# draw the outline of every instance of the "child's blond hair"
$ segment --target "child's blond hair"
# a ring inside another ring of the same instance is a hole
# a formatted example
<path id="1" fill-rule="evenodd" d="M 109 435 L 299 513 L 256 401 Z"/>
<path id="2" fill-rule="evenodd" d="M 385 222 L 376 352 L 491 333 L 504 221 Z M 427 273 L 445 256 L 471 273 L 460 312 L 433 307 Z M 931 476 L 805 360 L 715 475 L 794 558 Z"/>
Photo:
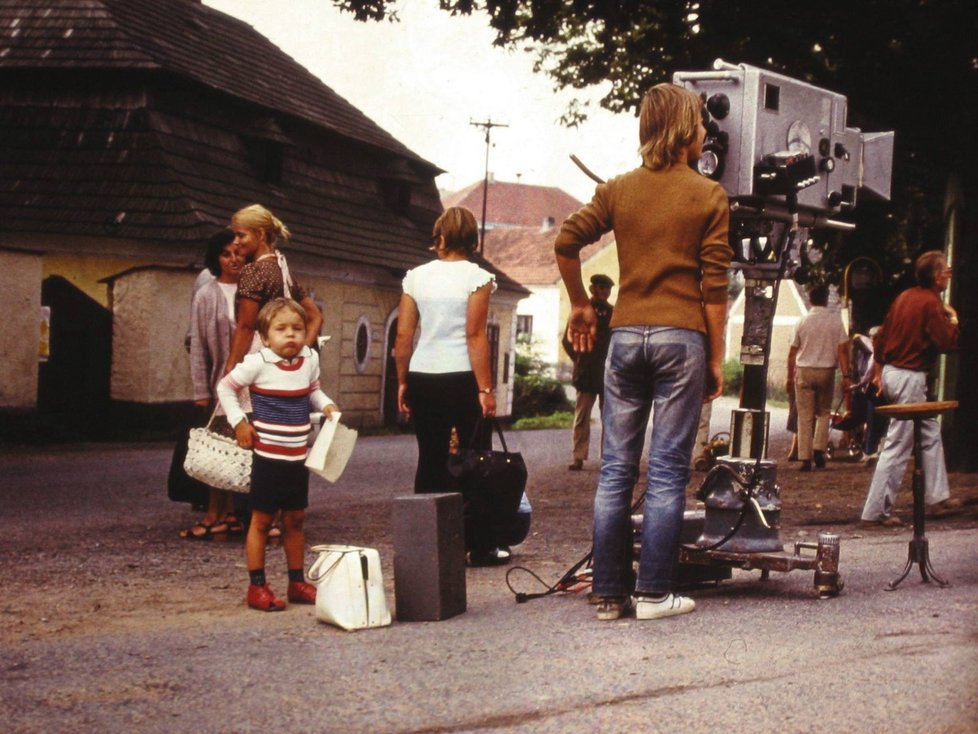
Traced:
<path id="1" fill-rule="evenodd" d="M 262 307 L 258 315 L 258 331 L 262 338 L 267 338 L 270 324 L 274 317 L 283 310 L 290 310 L 301 317 L 304 325 L 308 326 L 308 320 L 306 312 L 300 304 L 289 298 L 280 297 L 271 300 Z"/>

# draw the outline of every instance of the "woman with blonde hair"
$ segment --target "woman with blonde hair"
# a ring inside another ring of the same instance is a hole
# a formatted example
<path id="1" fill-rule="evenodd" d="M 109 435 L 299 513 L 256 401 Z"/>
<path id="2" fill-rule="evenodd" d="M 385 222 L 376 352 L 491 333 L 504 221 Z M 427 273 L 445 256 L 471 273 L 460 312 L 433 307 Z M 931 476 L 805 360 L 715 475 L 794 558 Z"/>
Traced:
<path id="1" fill-rule="evenodd" d="M 238 252 L 246 263 L 241 272 L 236 299 L 236 326 L 231 348 L 225 367 L 226 374 L 249 353 L 260 350 L 257 334 L 258 313 L 264 305 L 275 298 L 288 297 L 299 303 L 306 312 L 308 319 L 306 344 L 314 348 L 323 322 L 322 314 L 307 293 L 291 276 L 285 256 L 276 248 L 279 242 L 288 240 L 291 235 L 287 227 L 270 211 L 260 204 L 253 204 L 239 210 L 232 216 L 230 226 Z"/>
<path id="2" fill-rule="evenodd" d="M 486 330 L 491 292 L 495 289 L 494 275 L 469 260 L 479 239 L 474 215 L 463 207 L 450 207 L 434 223 L 431 249 L 437 259 L 409 271 L 404 277 L 395 345 L 399 410 L 413 419 L 419 451 L 414 487 L 417 493 L 450 491 L 455 483 L 447 470 L 451 429 L 455 427 L 459 440 L 466 443 L 474 436 L 481 417 L 495 416 L 496 404 Z M 493 565 L 508 562 L 509 552 L 496 547 L 486 528 L 469 526 L 466 535 L 471 565 Z M 478 448 L 489 447 L 489 432 L 484 430 L 475 438 Z M 413 337 L 421 330 L 416 349 Z"/>

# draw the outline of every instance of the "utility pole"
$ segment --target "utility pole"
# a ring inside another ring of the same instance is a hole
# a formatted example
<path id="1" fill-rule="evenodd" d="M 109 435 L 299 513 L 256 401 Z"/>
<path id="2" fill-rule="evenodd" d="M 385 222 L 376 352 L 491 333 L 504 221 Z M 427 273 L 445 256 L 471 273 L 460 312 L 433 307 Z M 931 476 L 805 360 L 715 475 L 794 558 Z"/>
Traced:
<path id="1" fill-rule="evenodd" d="M 490 116 L 486 121 L 480 122 L 470 121 L 470 125 L 480 127 L 485 130 L 485 141 L 486 145 L 485 164 L 485 169 L 483 189 L 482 212 L 481 229 L 479 247 L 479 253 L 482 254 L 484 249 L 484 244 L 486 224 L 489 168 L 488 164 L 489 160 L 490 139 L 492 127 L 508 127 L 507 124 L 496 123 L 492 121 Z"/>

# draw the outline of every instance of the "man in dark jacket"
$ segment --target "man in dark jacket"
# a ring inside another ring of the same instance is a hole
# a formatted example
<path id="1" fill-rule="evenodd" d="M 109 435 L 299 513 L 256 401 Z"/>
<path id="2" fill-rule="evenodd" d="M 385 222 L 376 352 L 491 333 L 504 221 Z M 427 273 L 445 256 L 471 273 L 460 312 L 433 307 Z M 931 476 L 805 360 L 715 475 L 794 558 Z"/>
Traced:
<path id="1" fill-rule="evenodd" d="M 614 282 L 608 275 L 596 274 L 590 280 L 591 303 L 598 319 L 597 335 L 593 351 L 585 353 L 575 353 L 566 331 L 563 340 L 563 347 L 574 362 L 572 384 L 577 393 L 573 439 L 572 462 L 567 468 L 572 471 L 580 471 L 589 453 L 590 423 L 594 402 L 603 395 L 604 366 L 610 339 L 610 324 L 613 308 L 608 302 Z"/>

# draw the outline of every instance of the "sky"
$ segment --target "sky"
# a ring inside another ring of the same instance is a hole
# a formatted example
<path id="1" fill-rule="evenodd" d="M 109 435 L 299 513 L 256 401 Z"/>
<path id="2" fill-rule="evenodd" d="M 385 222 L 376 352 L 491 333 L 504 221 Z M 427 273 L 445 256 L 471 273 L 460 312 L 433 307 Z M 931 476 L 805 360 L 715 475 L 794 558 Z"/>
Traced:
<path id="1" fill-rule="evenodd" d="M 437 0 L 402 0 L 398 4 L 399 23 L 361 23 L 335 9 L 331 0 L 203 0 L 208 5 L 247 22 L 410 149 L 447 172 L 437 178 L 438 187 L 450 193 L 482 180 L 486 169 L 485 131 L 469 123 L 489 121 L 509 126 L 492 129 L 488 168 L 496 180 L 559 187 L 583 202 L 590 199 L 595 185 L 568 157 L 574 153 L 598 176 L 609 177 L 638 165 L 637 119 L 629 113 L 615 115 L 596 107 L 603 89 L 556 91 L 550 78 L 532 71 L 534 54 L 518 50 L 509 51 L 492 46 L 494 34 L 485 15 L 453 16 L 437 9 Z M 560 126 L 559 118 L 573 98 L 593 101 L 590 119 L 574 130 Z"/>

